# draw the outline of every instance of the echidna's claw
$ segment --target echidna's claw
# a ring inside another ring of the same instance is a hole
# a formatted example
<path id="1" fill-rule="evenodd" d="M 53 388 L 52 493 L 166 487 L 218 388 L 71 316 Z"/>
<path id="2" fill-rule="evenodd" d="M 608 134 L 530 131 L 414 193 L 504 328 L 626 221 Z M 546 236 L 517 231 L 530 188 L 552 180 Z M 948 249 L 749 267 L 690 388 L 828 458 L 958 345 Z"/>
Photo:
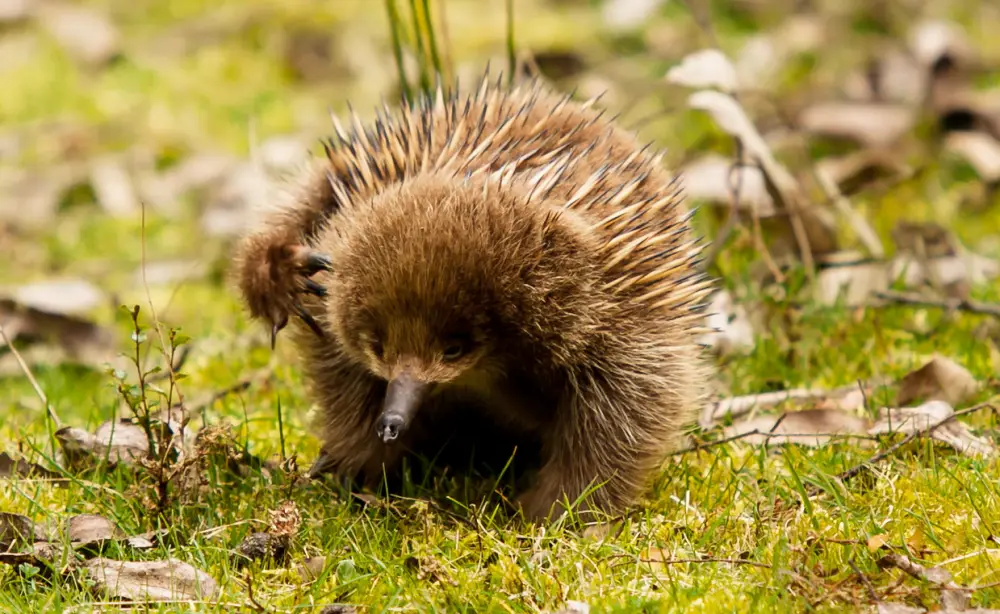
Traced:
<path id="1" fill-rule="evenodd" d="M 287 325 L 288 321 L 288 317 L 284 315 L 280 320 L 275 322 L 272 326 L 271 335 L 271 346 L 272 352 L 275 348 L 276 344 L 276 338 L 279 332 Z"/>
<path id="2" fill-rule="evenodd" d="M 327 295 L 327 291 L 325 287 L 317 282 L 311 279 L 306 279 L 304 283 L 306 291 L 318 297 L 324 297 Z"/>
<path id="3" fill-rule="evenodd" d="M 308 276 L 316 273 L 320 271 L 332 271 L 332 261 L 330 257 L 323 253 L 310 250 L 304 258 L 303 267 L 303 273 Z"/>
<path id="4" fill-rule="evenodd" d="M 310 328 L 318 337 L 323 338 L 325 337 L 325 333 L 310 313 L 300 304 L 297 301 L 294 306 L 296 313 Z"/>

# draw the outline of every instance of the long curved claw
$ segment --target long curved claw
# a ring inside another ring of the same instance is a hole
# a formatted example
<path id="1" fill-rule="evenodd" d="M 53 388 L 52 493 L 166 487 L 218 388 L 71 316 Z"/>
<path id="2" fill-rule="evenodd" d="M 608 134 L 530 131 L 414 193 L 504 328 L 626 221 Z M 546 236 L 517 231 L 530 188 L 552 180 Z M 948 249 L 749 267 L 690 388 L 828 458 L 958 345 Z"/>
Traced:
<path id="1" fill-rule="evenodd" d="M 310 250 L 306 255 L 302 267 L 302 271 L 307 277 L 321 271 L 332 271 L 332 260 L 329 256 L 321 252 Z"/>
<path id="2" fill-rule="evenodd" d="M 310 328 L 318 337 L 325 338 L 325 334 L 323 330 L 312 316 L 300 303 L 296 302 L 294 306 L 296 313 Z"/>
<path id="3" fill-rule="evenodd" d="M 275 348 L 276 344 L 276 338 L 279 332 L 287 325 L 288 321 L 288 317 L 284 315 L 280 320 L 275 322 L 272 326 L 271 335 L 271 346 L 272 352 Z"/>
<path id="4" fill-rule="evenodd" d="M 304 283 L 305 289 L 307 292 L 321 298 L 327 296 L 327 291 L 325 287 L 317 282 L 311 279 L 306 279 Z"/>

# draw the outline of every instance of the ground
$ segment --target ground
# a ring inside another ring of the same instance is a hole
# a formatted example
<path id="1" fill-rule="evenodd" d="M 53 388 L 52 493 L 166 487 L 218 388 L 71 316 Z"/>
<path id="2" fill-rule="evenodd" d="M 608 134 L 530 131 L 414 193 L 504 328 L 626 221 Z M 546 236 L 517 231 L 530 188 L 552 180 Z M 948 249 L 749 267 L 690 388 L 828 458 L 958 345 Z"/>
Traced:
<path id="1" fill-rule="evenodd" d="M 236 476 L 209 462 L 210 487 L 186 492 L 175 484 L 160 508 L 149 472 L 128 467 L 83 469 L 64 487 L 36 477 L 0 479 L 0 510 L 24 515 L 41 525 L 60 526 L 73 514 L 100 513 L 130 535 L 163 530 L 151 549 L 109 543 L 102 556 L 130 560 L 179 559 L 211 575 L 221 586 L 217 603 L 150 605 L 149 611 L 222 611 L 313 612 L 330 603 L 367 610 L 556 611 L 581 601 L 593 612 L 857 612 L 878 600 L 932 607 L 942 590 L 877 564 L 886 553 L 901 553 L 927 567 L 940 565 L 961 585 L 974 587 L 972 607 L 1000 603 L 1000 514 L 997 458 L 969 456 L 919 437 L 850 481 L 834 479 L 878 451 L 854 439 L 814 448 L 792 445 L 767 449 L 737 441 L 674 456 L 638 510 L 609 528 L 533 527 L 500 511 L 496 499 L 476 508 L 430 496 L 435 489 L 415 486 L 409 499 L 361 499 L 324 483 L 294 483 L 281 468 Z M 0 97 L 0 144 L 15 143 L 9 156 L 0 148 L 2 171 L 25 170 L 38 182 L 47 182 L 46 169 L 115 152 L 149 152 L 151 169 L 164 170 L 204 151 L 243 160 L 274 135 L 303 134 L 314 140 L 331 133 L 327 111 L 343 112 L 349 102 L 363 114 L 397 86 L 382 3 L 353 1 L 131 2 L 91 0 L 82 4 L 112 18 L 121 32 L 120 57 L 100 66 L 85 65 L 35 18 L 0 27 L 0 54 L 17 59 L 0 70 L 6 94 Z M 307 425 L 308 402 L 290 343 L 280 338 L 273 353 L 262 325 L 249 321 L 226 276 L 232 233 L 210 231 L 203 216 L 222 198 L 194 190 L 166 206 L 115 216 L 95 205 L 95 190 L 83 181 L 60 193 L 58 210 L 31 227 L 0 219 L 0 285 L 12 287 L 51 278 L 86 278 L 106 294 L 86 317 L 114 331 L 116 348 L 127 355 L 135 351 L 127 306 L 139 304 L 147 369 L 161 344 L 152 318 L 189 336 L 191 352 L 177 384 L 195 410 L 191 427 L 229 425 L 234 440 L 259 459 L 295 459 L 303 470 L 318 452 Z M 818 301 L 802 289 L 805 275 L 797 268 L 779 285 L 762 286 L 750 222 L 736 230 L 712 272 L 740 300 L 767 308 L 751 351 L 718 357 L 718 397 L 800 387 L 831 388 L 879 378 L 898 379 L 939 354 L 965 367 L 981 385 L 961 406 L 995 398 L 1000 370 L 1000 328 L 990 315 L 909 305 L 845 306 Z M 666 70 L 715 38 L 726 54 L 736 54 L 748 37 L 783 24 L 783 8 L 739 11 L 720 1 L 694 19 L 681 3 L 667 3 L 637 33 L 611 34 L 597 2 L 515 1 L 516 47 L 536 53 L 543 71 L 572 73 L 555 83 L 589 95 L 610 89 L 602 103 L 667 152 L 665 163 L 676 167 L 706 151 L 732 155 L 731 140 L 703 114 L 684 108 L 687 92 L 665 82 Z M 911 159 L 929 167 L 911 179 L 851 196 L 887 246 L 898 221 L 939 223 L 984 258 L 1000 258 L 1000 207 L 969 165 L 913 147 Z M 769 89 L 770 98 L 793 106 L 838 81 L 877 49 L 876 38 L 903 39 L 915 15 L 869 15 L 851 3 L 816 2 L 834 42 L 795 57 Z M 113 375 L 99 368 L 38 362 L 29 367 L 61 422 L 88 430 L 127 410 Z M 20 368 L 5 370 L 0 388 L 0 449 L 45 465 L 58 448 L 42 402 Z M 449 54 L 464 75 L 506 61 L 504 3 L 448 0 Z M 0 567 L 0 611 L 97 611 L 108 598 L 67 576 L 52 580 L 26 567 Z M 1000 59 L 1000 12 L 958 0 L 926 3 L 922 17 L 949 17 L 964 27 L 970 43 L 988 62 Z M 253 531 L 267 531 L 274 511 L 293 501 L 300 518 L 289 543 L 289 565 L 238 565 L 237 547 Z M 178 260 L 203 264 L 196 276 L 146 287 L 134 274 L 143 264 Z M 986 439 L 995 439 L 998 417 L 988 408 L 961 418 Z M 1000 300 L 996 279 L 970 285 L 969 298 L 988 303 Z M 705 205 L 695 220 L 702 233 L 715 235 L 719 210 Z M 859 415 L 895 404 L 894 390 L 877 389 Z M 296 567 L 307 558 L 322 556 L 319 576 L 305 579 Z M 14 189 L 0 193 L 0 212 L 24 206 Z M 997 84 L 1000 73 L 988 71 L 976 84 L 984 90 Z M 249 377 L 247 388 L 198 402 Z M 837 146 L 813 143 L 807 153 L 817 158 Z M 126 359 L 126 382 L 138 383 Z"/>

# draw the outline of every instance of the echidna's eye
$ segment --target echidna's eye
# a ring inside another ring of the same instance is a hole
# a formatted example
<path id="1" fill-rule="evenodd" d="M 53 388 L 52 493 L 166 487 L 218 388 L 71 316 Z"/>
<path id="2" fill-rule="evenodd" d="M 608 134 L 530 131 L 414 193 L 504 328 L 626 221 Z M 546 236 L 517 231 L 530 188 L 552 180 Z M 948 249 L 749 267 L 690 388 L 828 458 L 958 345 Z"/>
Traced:
<path id="1" fill-rule="evenodd" d="M 442 354 L 442 359 L 447 362 L 455 361 L 463 356 L 466 351 L 466 344 L 459 340 L 453 340 L 447 344 Z"/>

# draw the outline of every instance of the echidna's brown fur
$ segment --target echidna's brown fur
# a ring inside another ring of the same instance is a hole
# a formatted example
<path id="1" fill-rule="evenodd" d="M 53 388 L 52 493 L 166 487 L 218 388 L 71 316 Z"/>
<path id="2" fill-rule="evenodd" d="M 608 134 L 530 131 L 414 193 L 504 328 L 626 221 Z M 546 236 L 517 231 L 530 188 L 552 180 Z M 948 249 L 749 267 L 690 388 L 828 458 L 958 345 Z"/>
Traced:
<path id="1" fill-rule="evenodd" d="M 337 134 L 302 193 L 244 239 L 239 249 L 236 273 L 252 315 L 282 327 L 290 315 L 319 411 L 318 425 L 326 464 L 338 474 L 378 479 L 420 435 L 420 427 L 392 445 L 382 444 L 375 427 L 389 380 L 403 371 L 444 386 L 421 406 L 416 422 L 448 410 L 475 411 L 540 437 L 542 464 L 534 485 L 518 499 L 529 518 L 545 518 L 559 501 L 573 501 L 592 485 L 603 483 L 582 506 L 614 513 L 634 502 L 698 405 L 708 378 L 696 340 L 710 283 L 696 269 L 701 246 L 692 234 L 676 181 L 639 142 L 587 105 L 550 93 L 538 81 L 508 90 L 485 79 L 477 92 L 466 97 L 442 95 L 380 115 L 374 126 L 364 127 L 355 115 L 350 132 L 334 120 Z M 444 346 L 456 338 L 468 351 L 451 363 L 442 358 Z M 315 322 L 315 332 L 295 317 L 299 304 Z M 308 277 L 323 265 L 314 255 L 327 254 L 332 266 Z"/>

